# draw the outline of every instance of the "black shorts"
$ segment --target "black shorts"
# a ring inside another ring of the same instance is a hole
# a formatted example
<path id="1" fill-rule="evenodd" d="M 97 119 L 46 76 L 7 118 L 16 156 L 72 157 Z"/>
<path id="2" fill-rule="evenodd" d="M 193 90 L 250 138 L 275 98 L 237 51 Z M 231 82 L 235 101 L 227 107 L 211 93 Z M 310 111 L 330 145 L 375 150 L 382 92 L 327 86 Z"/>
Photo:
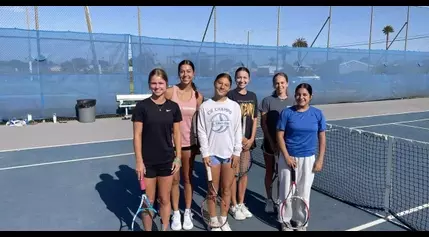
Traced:
<path id="1" fill-rule="evenodd" d="M 270 155 L 274 155 L 274 153 L 268 140 L 269 139 L 265 139 L 264 137 L 263 142 L 261 146 L 261 148 L 265 153 Z"/>
<path id="2" fill-rule="evenodd" d="M 145 177 L 147 178 L 164 177 L 172 175 L 172 170 L 171 170 L 173 163 L 174 162 L 168 162 L 170 163 L 151 165 L 146 165 L 146 170 Z"/>
<path id="3" fill-rule="evenodd" d="M 192 151 L 190 152 L 198 153 L 199 151 L 199 149 L 197 145 L 193 145 L 189 146 L 181 147 L 181 150 L 184 151 Z M 173 148 L 175 152 L 175 148 L 173 146 Z"/>
<path id="4" fill-rule="evenodd" d="M 197 149 L 199 148 L 195 145 L 192 145 L 190 146 L 182 147 L 181 150 L 183 151 L 187 151 L 192 150 L 193 152 L 196 148 Z"/>

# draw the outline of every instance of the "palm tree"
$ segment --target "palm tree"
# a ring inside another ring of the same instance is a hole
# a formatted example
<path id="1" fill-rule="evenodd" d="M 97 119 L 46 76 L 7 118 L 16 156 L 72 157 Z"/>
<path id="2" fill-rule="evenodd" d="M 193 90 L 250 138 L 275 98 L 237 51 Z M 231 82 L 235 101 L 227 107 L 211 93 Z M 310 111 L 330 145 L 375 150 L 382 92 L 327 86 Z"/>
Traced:
<path id="1" fill-rule="evenodd" d="M 388 25 L 384 27 L 382 31 L 386 36 L 386 50 L 388 49 L 389 35 L 389 34 L 394 32 L 394 28 L 390 25 Z"/>
<path id="2" fill-rule="evenodd" d="M 293 42 L 292 47 L 301 48 L 307 48 L 308 46 L 308 44 L 306 40 L 304 39 L 306 38 L 298 38 Z M 298 50 L 298 61 L 293 64 L 297 65 L 301 65 L 302 57 L 301 52 L 302 51 Z"/>
<path id="3" fill-rule="evenodd" d="M 292 45 L 292 47 L 308 47 L 308 44 L 306 40 L 304 39 L 306 38 L 297 38 Z"/>

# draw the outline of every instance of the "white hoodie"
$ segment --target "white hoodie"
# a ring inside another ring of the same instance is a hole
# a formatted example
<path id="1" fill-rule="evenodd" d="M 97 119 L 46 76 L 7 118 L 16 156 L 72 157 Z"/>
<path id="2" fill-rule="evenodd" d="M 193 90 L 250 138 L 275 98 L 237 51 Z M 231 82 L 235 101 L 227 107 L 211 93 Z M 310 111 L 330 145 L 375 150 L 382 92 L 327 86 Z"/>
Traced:
<path id="1" fill-rule="evenodd" d="M 210 99 L 202 103 L 199 109 L 197 126 L 199 143 L 200 143 L 200 150 L 202 157 L 216 156 L 225 159 L 231 158 L 232 155 L 239 156 L 242 150 L 242 138 L 241 115 L 240 105 L 236 102 L 227 98 L 226 100 L 221 102 Z"/>

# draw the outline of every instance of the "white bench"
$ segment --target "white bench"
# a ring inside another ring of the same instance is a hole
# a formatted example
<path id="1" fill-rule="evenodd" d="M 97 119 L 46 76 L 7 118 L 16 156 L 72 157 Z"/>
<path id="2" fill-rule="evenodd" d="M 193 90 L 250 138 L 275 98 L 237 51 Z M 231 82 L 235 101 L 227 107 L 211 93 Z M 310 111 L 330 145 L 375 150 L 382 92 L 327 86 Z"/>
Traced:
<path id="1" fill-rule="evenodd" d="M 151 94 L 128 94 L 124 95 L 116 95 L 116 100 L 119 104 L 119 108 L 125 108 L 125 114 L 124 118 L 126 119 L 130 118 L 130 114 L 129 116 L 128 111 L 130 108 L 134 108 L 136 106 L 137 102 L 145 99 L 151 96 Z"/>

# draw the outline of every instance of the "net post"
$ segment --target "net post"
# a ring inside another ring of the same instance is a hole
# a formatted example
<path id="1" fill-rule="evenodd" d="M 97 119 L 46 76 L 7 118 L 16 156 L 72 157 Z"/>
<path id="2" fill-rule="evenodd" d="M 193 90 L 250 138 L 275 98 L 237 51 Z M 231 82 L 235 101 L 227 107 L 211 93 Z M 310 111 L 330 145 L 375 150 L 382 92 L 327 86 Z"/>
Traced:
<path id="1" fill-rule="evenodd" d="M 390 203 L 390 197 L 392 186 L 392 167 L 393 153 L 393 149 L 394 137 L 390 136 L 387 136 L 388 148 L 387 149 L 386 177 L 385 182 L 386 182 L 385 186 L 384 199 L 384 206 L 385 218 L 389 217 Z"/>

